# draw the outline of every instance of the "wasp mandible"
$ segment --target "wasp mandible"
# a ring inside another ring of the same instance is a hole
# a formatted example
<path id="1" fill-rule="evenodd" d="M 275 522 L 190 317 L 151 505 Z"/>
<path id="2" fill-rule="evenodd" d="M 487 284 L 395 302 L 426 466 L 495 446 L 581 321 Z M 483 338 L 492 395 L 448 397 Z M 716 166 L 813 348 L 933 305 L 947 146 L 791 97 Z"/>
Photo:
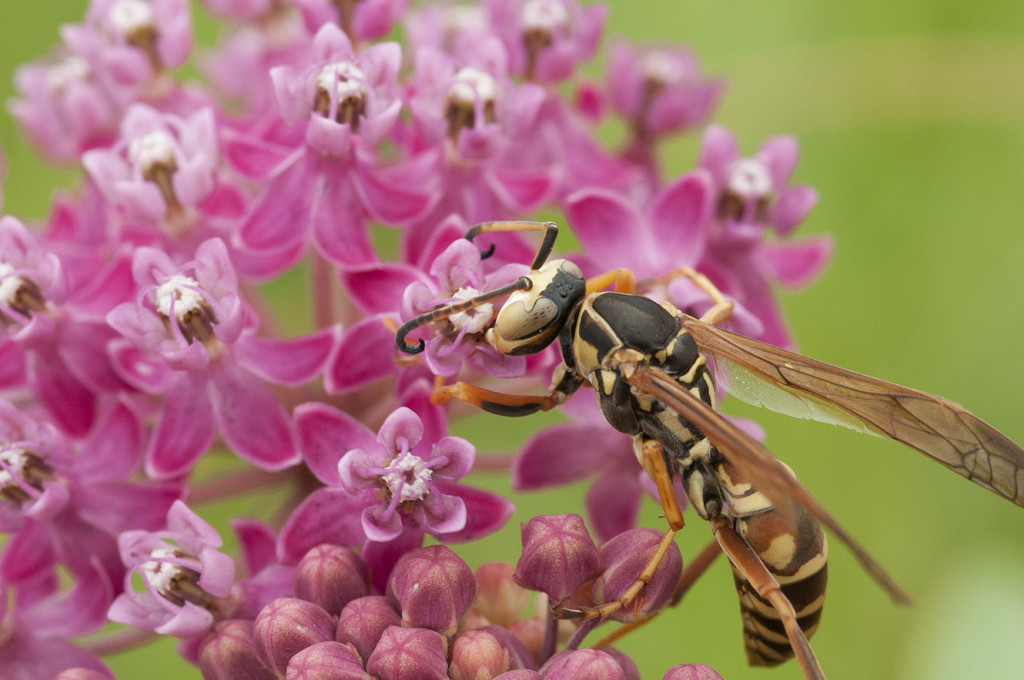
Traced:
<path id="1" fill-rule="evenodd" d="M 500 353 L 514 355 L 538 353 L 557 339 L 563 360 L 546 395 L 511 395 L 460 382 L 436 387 L 434 398 L 439 404 L 455 398 L 502 416 L 522 416 L 557 407 L 585 383 L 593 386 L 603 415 L 612 427 L 634 437 L 635 455 L 657 486 L 669 526 L 654 556 L 632 586 L 614 601 L 592 608 L 556 609 L 563 617 L 602 618 L 633 601 L 651 578 L 684 521 L 671 483 L 677 473 L 688 499 L 700 517 L 708 522 L 719 545 L 732 563 L 741 604 L 748 661 L 755 665 L 775 665 L 795 655 L 808 678 L 824 678 L 807 639 L 817 628 L 825 595 L 827 548 L 823 525 L 848 546 L 871 576 L 899 603 L 909 603 L 909 597 L 768 449 L 719 412 L 709 356 L 741 379 L 733 384 L 768 386 L 786 397 L 768 400 L 759 386 L 745 396 L 758 405 L 852 427 L 899 441 L 1018 505 L 1024 506 L 1024 450 L 991 426 L 943 398 L 842 369 L 718 328 L 731 314 L 733 306 L 704 275 L 684 267 L 669 276 L 686 276 L 705 291 L 713 304 L 698 320 L 669 304 L 639 294 L 632 272 L 622 268 L 587 280 L 575 264 L 562 258 L 548 261 L 559 229 L 553 222 L 491 222 L 474 226 L 464 237 L 471 240 L 484 233 L 504 231 L 541 231 L 542 239 L 529 274 L 504 287 L 420 315 L 398 328 L 395 344 L 409 355 L 423 351 L 424 341 L 411 345 L 405 338 L 416 329 L 507 296 L 484 339 Z"/>

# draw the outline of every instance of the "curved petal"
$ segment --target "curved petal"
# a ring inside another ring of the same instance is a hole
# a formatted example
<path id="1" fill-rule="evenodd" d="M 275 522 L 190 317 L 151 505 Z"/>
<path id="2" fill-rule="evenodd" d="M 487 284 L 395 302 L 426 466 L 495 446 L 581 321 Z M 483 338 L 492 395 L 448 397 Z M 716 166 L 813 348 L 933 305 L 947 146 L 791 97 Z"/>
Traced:
<path id="1" fill-rule="evenodd" d="M 340 483 L 338 472 L 338 463 L 346 452 L 355 449 L 371 450 L 377 448 L 376 434 L 347 414 L 320 402 L 311 402 L 296 407 L 293 418 L 299 449 L 306 464 L 323 484 L 336 485 Z"/>
<path id="2" fill-rule="evenodd" d="M 712 179 L 708 172 L 699 169 L 687 173 L 664 188 L 657 196 L 651 210 L 651 236 L 653 241 L 659 245 L 655 255 L 667 269 L 688 265 L 693 266 L 704 253 L 713 205 Z"/>
<path id="3" fill-rule="evenodd" d="M 321 488 L 310 494 L 291 514 L 278 535 L 277 554 L 279 561 L 285 564 L 296 564 L 312 548 L 323 543 L 352 547 L 362 544 L 365 538 L 360 519 L 362 511 L 370 501 L 361 496 L 355 497 L 340 488 Z"/>
<path id="4" fill-rule="evenodd" d="M 568 196 L 565 207 L 566 217 L 583 249 L 607 268 L 621 266 L 623 248 L 635 238 L 643 238 L 647 231 L 640 216 L 635 209 L 619 196 L 609 191 L 596 189 L 585 189 Z"/>
<path id="5" fill-rule="evenodd" d="M 551 426 L 540 431 L 529 440 L 514 463 L 511 471 L 513 489 L 528 490 L 561 485 L 581 480 L 611 466 L 615 466 L 619 460 L 632 458 L 632 441 L 628 436 L 617 433 L 604 423 L 594 424 L 563 423 Z"/>
<path id="6" fill-rule="evenodd" d="M 341 282 L 359 308 L 367 314 L 384 313 L 392 313 L 398 310 L 403 293 L 408 286 L 415 282 L 429 283 L 429 278 L 417 269 L 404 264 L 394 263 L 375 263 L 365 266 L 343 267 L 339 274 Z"/>
<path id="7" fill-rule="evenodd" d="M 491 534 L 503 527 L 515 509 L 514 504 L 502 496 L 484 490 L 444 481 L 438 479 L 435 484 L 437 489 L 443 494 L 460 498 L 466 507 L 466 524 L 461 530 L 436 536 L 440 540 L 449 543 L 460 543 L 475 540 Z"/>
<path id="8" fill-rule="evenodd" d="M 638 479 L 639 465 L 632 474 L 622 470 L 616 471 L 601 475 L 589 488 L 586 495 L 586 505 L 591 528 L 598 541 L 604 542 L 635 526 L 643 493 L 642 487 Z"/>
<path id="9" fill-rule="evenodd" d="M 395 338 L 394 331 L 384 323 L 386 317 L 378 315 L 364 319 L 351 327 L 344 333 L 327 363 L 324 376 L 325 388 L 329 394 L 337 394 L 358 389 L 395 373 Z"/>
<path id="10" fill-rule="evenodd" d="M 266 384 L 247 371 L 233 366 L 219 365 L 212 372 L 208 384 L 210 391 L 210 401 L 223 437 L 230 447 L 242 458 L 265 470 L 279 470 L 297 464 L 301 459 L 295 446 L 290 422 L 284 408 Z"/>
<path id="11" fill-rule="evenodd" d="M 206 381 L 203 376 L 195 373 L 181 372 L 176 375 L 165 397 L 162 411 L 158 419 L 144 456 L 146 474 L 153 479 L 166 479 L 184 474 L 212 444 L 216 433 L 216 423 L 213 417 L 211 404 L 206 389 Z"/>
<path id="12" fill-rule="evenodd" d="M 273 383 L 291 386 L 298 386 L 310 381 L 322 370 L 330 353 L 340 334 L 338 327 L 331 327 L 297 338 L 276 339 L 247 336 L 236 344 L 240 362 L 263 379 Z"/>

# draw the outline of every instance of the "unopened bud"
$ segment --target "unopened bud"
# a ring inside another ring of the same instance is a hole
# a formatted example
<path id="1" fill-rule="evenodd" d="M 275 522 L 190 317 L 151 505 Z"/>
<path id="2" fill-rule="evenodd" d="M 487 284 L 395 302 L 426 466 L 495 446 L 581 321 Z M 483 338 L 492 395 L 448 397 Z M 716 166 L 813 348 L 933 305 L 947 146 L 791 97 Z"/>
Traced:
<path id="1" fill-rule="evenodd" d="M 521 527 L 523 549 L 514 574 L 515 581 L 526 588 L 546 593 L 551 600 L 558 602 L 566 598 L 596 572 L 600 566 L 598 551 L 580 516 L 573 514 L 534 517 Z"/>
<path id="2" fill-rule="evenodd" d="M 464 632 L 456 637 L 452 646 L 452 656 L 449 672 L 450 680 L 491 680 L 510 668 L 510 656 L 508 652 L 493 635 L 486 631 L 479 629 Z"/>
<path id="3" fill-rule="evenodd" d="M 436 631 L 419 628 L 406 628 L 392 626 L 386 629 L 379 642 L 367 661 L 366 666 L 367 671 L 381 680 L 448 680 L 446 654 L 446 644 L 444 638 Z"/>
<path id="4" fill-rule="evenodd" d="M 662 538 L 661 532 L 648 528 L 638 528 L 623 532 L 605 543 L 600 550 L 601 561 L 605 568 L 594 584 L 593 597 L 595 602 L 602 603 L 611 601 L 621 596 L 636 580 L 656 551 Z M 682 570 L 682 559 L 677 546 L 673 543 L 669 548 L 652 578 L 643 589 L 638 607 L 626 606 L 611 614 L 610 618 L 625 622 L 648 616 L 667 605 L 673 595 Z"/>
<path id="5" fill-rule="evenodd" d="M 350 601 L 369 594 L 368 570 L 363 562 L 351 549 L 329 544 L 323 544 L 308 551 L 297 566 L 294 581 L 294 597 L 315 603 L 332 615 L 338 615 L 346 604 Z"/>
<path id="6" fill-rule="evenodd" d="M 583 678 L 590 680 L 627 680 L 627 676 L 614 657 L 604 651 L 593 649 L 579 649 L 575 650 L 564 650 L 555 654 L 540 670 L 542 677 L 546 680 L 576 680 Z"/>
<path id="7" fill-rule="evenodd" d="M 709 666 L 705 664 L 683 664 L 672 667 L 664 676 L 662 680 L 722 680 L 721 676 Z"/>
<path id="8" fill-rule="evenodd" d="M 393 569 L 389 582 L 389 588 L 400 604 L 404 625 L 435 630 L 447 636 L 451 635 L 457 630 L 460 619 L 472 602 L 476 592 L 476 581 L 472 571 L 466 563 L 447 547 L 436 545 L 415 550 L 401 557 Z"/>
<path id="9" fill-rule="evenodd" d="M 350 601 L 342 610 L 339 617 L 335 638 L 338 642 L 351 644 L 359 654 L 362 660 L 366 660 L 378 643 L 382 634 L 389 626 L 401 626 L 401 616 L 385 596 L 367 596 Z"/>
<path id="10" fill-rule="evenodd" d="M 488 622 L 502 626 L 507 626 L 517 619 L 527 605 L 530 596 L 529 592 L 514 582 L 514 565 L 496 562 L 482 564 L 476 571 L 476 579 L 478 586 L 478 592 L 473 604 L 473 610 Z"/>
<path id="11" fill-rule="evenodd" d="M 277 675 L 263 660 L 254 637 L 254 621 L 239 619 L 229 619 L 218 623 L 204 637 L 199 648 L 198 657 L 198 664 L 204 680 L 233 680 L 244 677 L 248 680 L 277 680 Z"/>
<path id="12" fill-rule="evenodd" d="M 279 673 L 284 674 L 292 656 L 304 649 L 318 643 L 334 639 L 334 621 L 328 613 L 315 604 L 295 598 L 277 598 L 262 609 L 255 619 L 254 632 L 256 642 L 265 661 Z"/>
<path id="13" fill-rule="evenodd" d="M 365 671 L 356 653 L 350 646 L 334 641 L 326 641 L 308 647 L 298 652 L 290 659 L 285 676 L 286 680 L 373 680 L 372 676 Z"/>

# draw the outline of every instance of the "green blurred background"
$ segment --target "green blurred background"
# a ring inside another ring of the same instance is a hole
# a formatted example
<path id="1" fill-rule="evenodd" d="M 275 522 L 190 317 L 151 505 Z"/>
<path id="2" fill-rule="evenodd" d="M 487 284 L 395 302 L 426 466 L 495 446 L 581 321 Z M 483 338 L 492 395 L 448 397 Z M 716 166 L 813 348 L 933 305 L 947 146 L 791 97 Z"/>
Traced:
<path id="1" fill-rule="evenodd" d="M 822 198 L 799 233 L 830 233 L 838 242 L 834 262 L 822 279 L 806 291 L 781 296 L 802 351 L 819 359 L 946 396 L 991 422 L 1017 441 L 1024 441 L 1024 68 L 1024 4 L 1013 2 L 966 3 L 950 0 L 838 3 L 791 0 L 722 3 L 650 0 L 612 3 L 609 33 L 644 41 L 691 43 L 709 72 L 726 76 L 731 84 L 717 119 L 733 129 L 749 154 L 769 135 L 791 132 L 800 139 L 802 158 L 795 179 L 815 185 Z M 895 444 L 728 403 L 728 412 L 755 417 L 768 429 L 768 444 L 911 594 L 917 606 L 897 609 L 854 563 L 848 551 L 833 540 L 828 603 L 813 646 L 829 678 L 1024 678 L 1024 511 Z M 679 608 L 623 642 L 646 678 L 657 679 L 675 662 L 708 662 L 726 678 L 772 680 L 803 677 L 793 662 L 772 670 L 748 669 L 742 655 L 738 605 L 724 561 L 697 585 Z M 14 66 L 47 53 L 60 23 L 80 20 L 84 1 L 50 0 L 42 4 L 0 3 L 0 94 L 5 101 L 11 94 Z M 42 167 L 20 139 L 8 115 L 0 118 L 0 141 L 8 157 L 4 211 L 30 220 L 43 217 L 54 186 L 73 182 Z M 577 510 L 581 489 L 516 497 L 520 509 L 506 530 L 460 552 L 473 564 L 498 559 L 514 561 L 518 552 L 518 522 L 535 514 Z M 109 660 L 121 678 L 197 676 L 163 645 L 156 657 L 147 651 L 120 655 Z M 507 447 L 528 437 L 530 423 L 489 418 L 459 429 L 473 439 L 503 427 Z M 690 138 L 671 143 L 667 159 L 674 174 L 693 167 L 698 140 Z M 687 557 L 709 540 L 708 530 L 692 519 L 677 541 Z M 652 502 L 643 518 L 647 526 L 662 527 Z M 503 490 L 507 482 L 492 475 L 476 481 Z M 242 501 L 231 511 L 256 513 L 256 502 Z"/>

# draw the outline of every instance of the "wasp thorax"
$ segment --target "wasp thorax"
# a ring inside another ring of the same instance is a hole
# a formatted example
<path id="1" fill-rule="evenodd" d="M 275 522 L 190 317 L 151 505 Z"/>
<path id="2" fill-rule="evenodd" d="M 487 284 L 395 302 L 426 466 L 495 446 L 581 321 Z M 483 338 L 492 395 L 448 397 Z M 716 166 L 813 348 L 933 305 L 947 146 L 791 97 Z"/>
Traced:
<path id="1" fill-rule="evenodd" d="M 448 123 L 448 136 L 454 140 L 461 129 L 472 129 L 477 123 L 478 104 L 484 123 L 494 123 L 496 119 L 495 110 L 495 102 L 497 91 L 495 80 L 490 74 L 467 66 L 460 70 L 454 77 L 454 82 L 447 91 L 445 117 Z"/>
<path id="2" fill-rule="evenodd" d="M 179 548 L 168 545 L 153 550 L 150 554 L 150 559 L 139 566 L 139 572 L 148 584 L 150 589 L 176 605 L 183 606 L 187 601 L 207 609 L 214 598 L 198 586 L 200 561 Z"/>
<path id="3" fill-rule="evenodd" d="M 742 159 L 732 164 L 729 169 L 727 183 L 719 200 L 718 211 L 719 218 L 748 222 L 762 222 L 766 220 L 774 196 L 772 180 L 767 167 L 760 161 L 753 159 Z"/>
<path id="4" fill-rule="evenodd" d="M 317 86 L 312 109 L 319 115 L 342 124 L 348 124 L 354 131 L 358 129 L 359 120 L 366 112 L 367 93 L 364 73 L 353 62 L 335 62 L 324 67 L 320 72 L 316 81 Z"/>
<path id="5" fill-rule="evenodd" d="M 573 263 L 566 260 L 554 260 L 529 276 L 532 284 L 530 289 L 513 293 L 499 311 L 493 327 L 487 336 L 488 341 L 501 353 L 512 355 L 527 354 L 539 352 L 554 340 L 573 307 L 586 293 L 586 282 L 580 269 Z"/>
<path id="6" fill-rule="evenodd" d="M 55 479 L 53 470 L 40 454 L 21 448 L 10 448 L 0 452 L 0 498 L 20 505 L 31 500 L 35 492 L 42 492 L 44 482 L 51 481 Z"/>
<path id="7" fill-rule="evenodd" d="M 5 262 L 0 262 L 0 327 L 28 321 L 34 313 L 43 312 L 46 308 L 46 300 L 39 285 L 34 279 L 18 274 L 13 266 Z"/>
<path id="8" fill-rule="evenodd" d="M 183 275 L 175 275 L 158 287 L 156 293 L 156 310 L 167 323 L 173 318 L 181 332 L 190 344 L 196 340 L 204 344 L 215 337 L 213 326 L 218 322 L 215 313 L 195 280 Z"/>
<path id="9" fill-rule="evenodd" d="M 423 459 L 409 452 L 403 452 L 394 458 L 387 466 L 381 478 L 389 495 L 403 502 L 417 501 L 426 498 L 431 491 L 428 483 L 432 480 L 433 471 Z"/>
<path id="10" fill-rule="evenodd" d="M 108 14 L 109 21 L 113 28 L 120 33 L 126 42 L 144 52 L 154 69 L 159 69 L 162 64 L 156 48 L 156 42 L 159 32 L 155 13 L 149 3 L 142 0 L 120 0 L 111 7 Z"/>

